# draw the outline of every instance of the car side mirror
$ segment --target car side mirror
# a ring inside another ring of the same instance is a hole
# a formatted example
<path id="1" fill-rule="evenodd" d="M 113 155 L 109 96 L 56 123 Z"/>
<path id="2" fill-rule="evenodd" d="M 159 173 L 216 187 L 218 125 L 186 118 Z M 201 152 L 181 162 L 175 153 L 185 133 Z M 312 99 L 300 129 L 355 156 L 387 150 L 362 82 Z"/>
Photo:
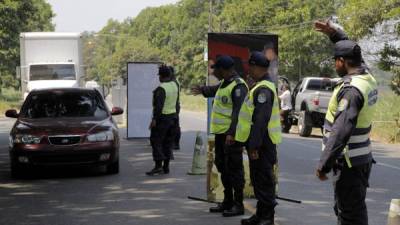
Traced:
<path id="1" fill-rule="evenodd" d="M 122 108 L 118 107 L 113 107 L 111 113 L 111 115 L 115 116 L 113 115 L 120 115 L 124 113 L 122 112 L 124 112 Z"/>
<path id="2" fill-rule="evenodd" d="M 9 109 L 11 110 L 7 110 L 5 114 L 6 117 L 13 118 L 18 118 L 19 115 L 15 109 Z"/>

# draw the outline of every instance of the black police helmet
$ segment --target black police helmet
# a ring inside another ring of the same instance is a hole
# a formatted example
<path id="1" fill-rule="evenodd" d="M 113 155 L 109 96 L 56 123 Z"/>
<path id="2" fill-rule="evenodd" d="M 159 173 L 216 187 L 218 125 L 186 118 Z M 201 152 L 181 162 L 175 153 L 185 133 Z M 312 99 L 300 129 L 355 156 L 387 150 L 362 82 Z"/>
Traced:
<path id="1" fill-rule="evenodd" d="M 335 44 L 334 53 L 334 58 L 338 58 L 340 57 L 352 59 L 357 60 L 361 60 L 362 56 L 361 55 L 361 49 L 359 45 L 355 42 L 350 40 L 344 40 L 340 41 Z"/>
<path id="2" fill-rule="evenodd" d="M 264 67 L 268 68 L 269 66 L 269 61 L 262 52 L 257 51 L 253 51 L 250 56 L 249 61 L 248 60 L 249 65 L 254 65 L 262 67 Z"/>
<path id="3" fill-rule="evenodd" d="M 211 66 L 211 68 L 216 69 L 216 68 L 229 69 L 233 67 L 234 66 L 234 62 L 233 58 L 227 55 L 223 55 L 219 57 L 218 57 L 214 65 Z"/>
<path id="4" fill-rule="evenodd" d="M 168 66 L 163 64 L 164 65 L 160 65 L 159 68 L 158 75 L 165 77 L 167 77 L 171 75 L 172 73 L 169 67 Z"/>

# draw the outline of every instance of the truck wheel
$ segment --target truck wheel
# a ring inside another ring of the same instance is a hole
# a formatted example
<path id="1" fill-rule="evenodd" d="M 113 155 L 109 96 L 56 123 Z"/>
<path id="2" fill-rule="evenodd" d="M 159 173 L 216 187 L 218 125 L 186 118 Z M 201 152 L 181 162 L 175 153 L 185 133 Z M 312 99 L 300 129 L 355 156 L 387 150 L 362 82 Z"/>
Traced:
<path id="1" fill-rule="evenodd" d="M 312 130 L 312 126 L 308 125 L 311 123 L 311 115 L 306 111 L 301 111 L 299 115 L 298 123 L 299 135 L 303 137 L 309 137 L 311 134 Z"/>
<path id="2" fill-rule="evenodd" d="M 106 173 L 109 174 L 118 174 L 119 172 L 119 160 L 116 160 L 118 161 L 112 163 L 108 165 L 107 165 L 106 169 Z"/>
<path id="3" fill-rule="evenodd" d="M 285 133 L 289 133 L 290 130 L 292 125 L 288 123 L 289 124 L 285 124 L 282 128 L 282 132 Z"/>

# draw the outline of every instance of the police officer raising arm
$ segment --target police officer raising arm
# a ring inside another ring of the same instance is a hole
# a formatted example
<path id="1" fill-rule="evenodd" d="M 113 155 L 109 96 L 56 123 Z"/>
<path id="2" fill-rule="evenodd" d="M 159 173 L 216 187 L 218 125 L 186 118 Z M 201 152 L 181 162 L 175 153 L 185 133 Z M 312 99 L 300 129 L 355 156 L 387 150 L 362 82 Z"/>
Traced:
<path id="1" fill-rule="evenodd" d="M 323 149 L 319 163 L 316 172 L 316 176 L 323 181 L 329 178 L 325 175 L 333 170 L 334 178 L 335 212 L 338 218 L 338 224 L 343 225 L 368 225 L 368 220 L 367 209 L 365 201 L 367 188 L 369 187 L 369 178 L 373 160 L 371 150 L 369 135 L 371 128 L 373 114 L 376 104 L 378 95 L 377 88 L 377 84 L 373 76 L 366 71 L 366 67 L 363 63 L 360 46 L 356 43 L 346 39 L 343 32 L 338 33 L 332 28 L 322 22 L 316 22 L 316 30 L 328 34 L 331 38 L 341 36 L 343 40 L 335 41 L 334 55 L 336 70 L 338 74 L 342 79 L 335 88 L 332 96 L 330 100 L 324 126 Z"/>
<path id="2" fill-rule="evenodd" d="M 205 97 L 215 97 L 214 99 L 211 117 L 210 132 L 215 134 L 215 164 L 221 175 L 221 180 L 224 187 L 224 198 L 223 202 L 215 207 L 210 208 L 210 212 L 221 213 L 226 217 L 235 216 L 244 214 L 243 198 L 244 180 L 244 174 L 242 152 L 242 147 L 234 142 L 239 111 L 241 106 L 248 91 L 245 81 L 237 75 L 234 69 L 234 60 L 229 56 L 222 56 L 217 59 L 215 64 L 210 66 L 214 69 L 214 75 L 222 82 L 215 86 L 196 86 L 192 88 L 192 93 L 196 95 L 201 94 Z"/>
<path id="3" fill-rule="evenodd" d="M 249 74 L 256 83 L 247 96 L 240 110 L 235 140 L 239 142 L 245 143 L 250 161 L 250 175 L 254 190 L 255 196 L 258 201 L 256 214 L 247 219 L 241 221 L 241 225 L 274 225 L 275 206 L 277 206 L 275 188 L 276 184 L 273 172 L 273 167 L 277 162 L 277 156 L 276 145 L 281 142 L 281 132 L 279 111 L 278 98 L 275 85 L 270 79 L 268 73 L 269 62 L 261 52 L 253 52 L 250 57 L 249 62 Z"/>

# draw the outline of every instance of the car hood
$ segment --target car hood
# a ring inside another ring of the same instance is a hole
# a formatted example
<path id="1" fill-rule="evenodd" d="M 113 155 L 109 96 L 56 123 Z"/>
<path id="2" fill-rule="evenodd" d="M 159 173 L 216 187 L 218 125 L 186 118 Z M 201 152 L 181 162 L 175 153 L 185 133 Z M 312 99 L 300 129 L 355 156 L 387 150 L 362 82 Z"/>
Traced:
<path id="1" fill-rule="evenodd" d="M 85 118 L 86 119 L 74 118 L 47 118 L 43 119 L 18 119 L 14 127 L 14 132 L 19 133 L 38 135 L 80 135 L 84 134 L 89 133 L 96 129 L 106 130 L 111 128 L 112 124 L 109 118 L 102 120 L 92 120 Z"/>

